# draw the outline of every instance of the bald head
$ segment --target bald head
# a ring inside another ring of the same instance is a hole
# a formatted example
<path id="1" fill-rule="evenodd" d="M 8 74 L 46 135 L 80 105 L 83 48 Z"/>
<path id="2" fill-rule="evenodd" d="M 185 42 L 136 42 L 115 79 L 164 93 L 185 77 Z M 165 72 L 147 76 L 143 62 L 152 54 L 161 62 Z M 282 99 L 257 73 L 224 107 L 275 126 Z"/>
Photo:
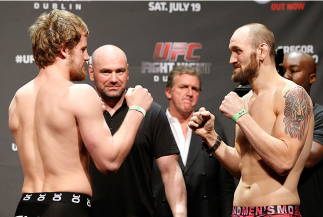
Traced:
<path id="1" fill-rule="evenodd" d="M 314 59 L 311 55 L 298 51 L 293 51 L 284 55 L 284 61 L 289 61 L 294 60 L 295 62 L 293 63 L 297 63 L 297 61 L 299 66 L 300 64 L 305 67 L 303 68 L 306 69 L 306 73 L 309 74 L 316 74 L 316 64 Z"/>
<path id="2" fill-rule="evenodd" d="M 273 32 L 266 26 L 262 24 L 258 23 L 252 23 L 243 26 L 239 28 L 234 32 L 237 33 L 241 33 L 246 36 L 246 39 L 254 49 L 258 48 L 259 45 L 263 43 L 267 44 L 269 49 L 269 56 L 274 62 L 275 60 L 275 40 Z"/>
<path id="3" fill-rule="evenodd" d="M 92 57 L 92 67 L 95 68 L 97 64 L 98 63 L 102 61 L 115 62 L 125 61 L 127 64 L 127 59 L 126 55 L 119 47 L 112 45 L 105 45 L 98 48 L 93 52 Z"/>
<path id="4" fill-rule="evenodd" d="M 95 50 L 92 56 L 92 64 L 89 68 L 90 79 L 94 82 L 96 90 L 103 101 L 108 105 L 112 106 L 119 102 L 122 102 L 129 77 L 127 58 L 124 52 L 119 48 L 113 45 L 104 45 Z"/>
<path id="5" fill-rule="evenodd" d="M 309 93 L 310 93 L 310 89 L 311 85 L 315 82 L 316 78 L 316 65 L 315 61 L 313 57 L 305 53 L 298 51 L 294 51 L 284 55 L 284 60 L 282 64 L 284 72 L 284 77 L 292 81 L 301 86 Z"/>

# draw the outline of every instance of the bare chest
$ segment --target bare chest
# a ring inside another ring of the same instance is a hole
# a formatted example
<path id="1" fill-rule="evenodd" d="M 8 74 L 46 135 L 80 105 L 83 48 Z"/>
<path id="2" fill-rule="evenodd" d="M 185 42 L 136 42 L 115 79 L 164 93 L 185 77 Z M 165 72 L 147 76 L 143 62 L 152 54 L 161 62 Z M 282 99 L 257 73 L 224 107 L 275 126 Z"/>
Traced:
<path id="1" fill-rule="evenodd" d="M 264 131 L 270 135 L 273 135 L 273 131 L 277 118 L 276 110 L 277 104 L 278 102 L 273 99 L 269 94 L 264 95 L 256 98 L 251 97 L 245 104 L 245 107 L 248 112 L 253 119 Z M 238 127 L 237 126 L 236 137 L 236 141 L 239 145 L 241 149 L 250 150 L 250 145 L 243 131 Z"/>

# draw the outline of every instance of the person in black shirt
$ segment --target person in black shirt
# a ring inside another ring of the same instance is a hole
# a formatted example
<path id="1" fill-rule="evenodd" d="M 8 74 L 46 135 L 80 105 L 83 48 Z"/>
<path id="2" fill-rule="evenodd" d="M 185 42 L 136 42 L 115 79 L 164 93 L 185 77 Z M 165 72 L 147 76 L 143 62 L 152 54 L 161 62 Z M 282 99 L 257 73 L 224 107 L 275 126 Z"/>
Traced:
<path id="1" fill-rule="evenodd" d="M 313 111 L 315 123 L 312 146 L 310 154 L 300 178 L 298 186 L 298 192 L 301 200 L 300 207 L 300 211 L 303 217 L 321 216 L 323 212 L 323 184 L 323 142 L 323 106 L 313 102 Z M 312 56 L 298 51 L 293 51 L 285 55 L 283 63 L 284 77 L 303 87 L 310 96 L 311 85 L 316 81 L 316 66 L 315 61 Z"/>
<path id="2" fill-rule="evenodd" d="M 158 166 L 162 173 L 163 181 L 166 191 L 167 198 L 169 202 L 174 216 L 186 216 L 186 190 L 184 181 L 178 161 L 178 157 L 179 151 L 173 136 L 164 111 L 158 103 L 153 103 L 142 122 L 139 129 L 133 146 L 128 156 L 115 175 L 111 176 L 106 176 L 100 173 L 95 167 L 93 163 L 90 164 L 90 173 L 93 185 L 93 190 L 92 207 L 94 216 L 103 216 L 128 217 L 137 216 L 141 217 L 156 216 L 156 211 L 154 207 L 152 192 L 151 172 L 154 158 L 156 159 Z M 112 134 L 116 132 L 123 121 L 128 109 L 125 97 L 126 87 L 129 74 L 127 60 L 125 53 L 118 47 L 111 45 L 106 45 L 95 50 L 92 56 L 93 62 L 89 68 L 90 78 L 95 84 L 95 89 L 106 107 L 104 115 Z"/>

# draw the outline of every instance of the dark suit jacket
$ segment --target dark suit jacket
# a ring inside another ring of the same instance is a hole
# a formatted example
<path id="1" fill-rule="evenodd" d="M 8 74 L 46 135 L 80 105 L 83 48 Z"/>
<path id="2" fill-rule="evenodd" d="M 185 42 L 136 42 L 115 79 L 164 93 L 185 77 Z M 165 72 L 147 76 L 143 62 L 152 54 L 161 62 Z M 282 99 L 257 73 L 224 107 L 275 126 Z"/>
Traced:
<path id="1" fill-rule="evenodd" d="M 179 155 L 179 161 L 185 181 L 187 191 L 188 211 L 188 217 L 230 217 L 232 212 L 233 198 L 235 188 L 234 177 L 228 172 L 224 168 L 212 154 L 208 154 L 202 151 L 201 146 L 202 139 L 193 133 L 192 136 L 186 166 L 185 168 L 181 158 Z M 166 199 L 164 187 L 161 177 L 161 174 L 155 161 L 152 174 L 154 202 L 156 207 L 158 216 L 161 217 L 168 217 L 172 216 L 171 211 Z M 226 138 L 220 126 L 215 125 L 215 129 L 225 142 L 227 144 Z"/>

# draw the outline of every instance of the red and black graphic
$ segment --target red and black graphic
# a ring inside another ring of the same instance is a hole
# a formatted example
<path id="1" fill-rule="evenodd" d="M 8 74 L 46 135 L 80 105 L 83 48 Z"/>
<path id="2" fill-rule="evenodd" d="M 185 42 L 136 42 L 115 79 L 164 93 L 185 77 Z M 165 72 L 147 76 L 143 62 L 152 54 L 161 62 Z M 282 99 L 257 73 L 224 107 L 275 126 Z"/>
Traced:
<path id="1" fill-rule="evenodd" d="M 196 56 L 193 54 L 196 49 L 201 49 L 203 44 L 199 43 L 195 43 L 179 42 L 168 42 L 164 43 L 162 42 L 158 42 L 155 49 L 153 59 L 157 61 L 177 61 L 177 59 L 179 55 L 184 56 L 184 60 L 187 61 L 198 61 L 200 58 L 200 56 Z"/>
<path id="2" fill-rule="evenodd" d="M 285 105 L 284 114 L 285 116 L 283 122 L 284 120 L 285 126 L 285 133 L 290 135 L 293 138 L 295 138 L 301 141 L 304 135 L 304 131 L 307 125 L 309 116 L 311 113 L 311 107 L 309 97 L 307 93 L 303 88 L 299 87 L 295 87 L 288 91 L 287 92 L 284 97 L 286 98 Z"/>

